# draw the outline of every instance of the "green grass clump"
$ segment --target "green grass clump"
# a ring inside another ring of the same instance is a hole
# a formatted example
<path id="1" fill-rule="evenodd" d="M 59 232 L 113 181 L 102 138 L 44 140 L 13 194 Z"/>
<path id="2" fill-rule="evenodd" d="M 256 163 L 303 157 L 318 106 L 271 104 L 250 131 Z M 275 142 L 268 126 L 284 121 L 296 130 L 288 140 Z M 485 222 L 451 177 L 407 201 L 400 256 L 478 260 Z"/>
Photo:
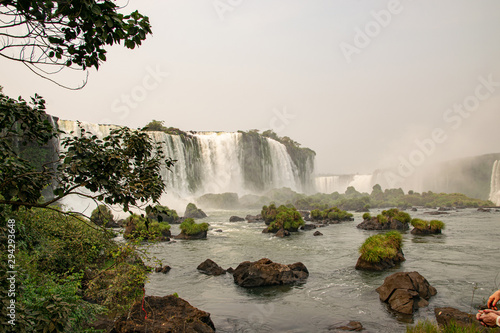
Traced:
<path id="1" fill-rule="evenodd" d="M 428 221 L 416 218 L 411 221 L 411 225 L 415 228 L 420 230 L 424 230 L 429 229 L 432 231 L 441 230 L 445 228 L 445 224 L 441 221 L 437 220 Z"/>
<path id="2" fill-rule="evenodd" d="M 372 236 L 365 240 L 365 241 L 359 250 L 362 259 L 369 262 L 374 263 L 380 262 L 382 260 L 387 259 L 391 259 L 395 257 L 402 246 L 402 237 L 400 233 L 396 231 L 391 231 L 384 234 L 380 234 Z"/>
<path id="3" fill-rule="evenodd" d="M 459 326 L 456 322 L 452 321 L 446 325 L 439 327 L 441 326 L 436 325 L 438 324 L 426 319 L 427 320 L 419 321 L 413 326 L 406 326 L 406 333 L 474 333 L 478 332 L 478 328 L 473 325 L 465 326 Z M 494 330 L 493 328 L 492 332 L 498 332 L 498 329 Z"/>
<path id="4" fill-rule="evenodd" d="M 377 219 L 380 224 L 384 224 L 388 223 L 388 219 L 385 215 L 379 214 L 378 216 L 377 214 Z"/>
<path id="5" fill-rule="evenodd" d="M 440 230 L 445 229 L 445 225 L 442 221 L 438 220 L 431 220 L 429 224 L 432 231 L 433 230 Z"/>
<path id="6" fill-rule="evenodd" d="M 332 207 L 321 211 L 322 210 L 316 209 L 311 211 L 311 218 L 314 220 L 324 220 L 341 221 L 350 220 L 353 216 L 352 214 L 347 212 L 347 211 L 339 209 L 338 207 Z"/>
<path id="7" fill-rule="evenodd" d="M 208 223 L 195 223 L 194 219 L 190 218 L 186 218 L 180 225 L 180 228 L 183 233 L 187 235 L 194 235 L 204 231 L 207 231 L 209 226 Z"/>
<path id="8" fill-rule="evenodd" d="M 363 217 L 364 220 L 371 220 L 371 214 L 369 212 L 365 212 L 367 213 L 364 213 L 362 217 Z"/>

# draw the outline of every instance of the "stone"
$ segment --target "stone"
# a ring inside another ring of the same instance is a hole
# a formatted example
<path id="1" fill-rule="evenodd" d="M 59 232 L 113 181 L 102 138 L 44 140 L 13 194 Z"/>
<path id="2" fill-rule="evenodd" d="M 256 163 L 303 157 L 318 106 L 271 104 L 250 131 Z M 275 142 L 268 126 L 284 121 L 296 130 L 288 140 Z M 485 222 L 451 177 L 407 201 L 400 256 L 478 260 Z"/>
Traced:
<path id="1" fill-rule="evenodd" d="M 432 296 L 436 295 L 437 292 L 435 288 L 431 286 L 425 278 L 417 272 L 398 272 L 387 277 L 382 285 L 376 289 L 382 302 L 388 303 L 391 309 L 397 312 L 405 314 L 412 314 L 417 309 L 428 305 L 428 300 Z"/>
<path id="2" fill-rule="evenodd" d="M 470 331 L 479 332 L 489 332 L 490 329 L 482 326 L 479 321 L 475 317 L 475 315 L 470 314 L 451 307 L 443 307 L 439 308 L 435 308 L 434 311 L 437 323 L 441 327 L 453 323 L 458 326 L 466 328 Z"/>
<path id="3" fill-rule="evenodd" d="M 173 237 L 176 239 L 193 240 L 202 239 L 206 239 L 207 237 L 207 231 L 202 231 L 198 233 L 193 235 L 189 235 L 185 234 L 182 232 L 178 235 Z"/>
<path id="4" fill-rule="evenodd" d="M 349 321 L 347 322 L 343 322 L 332 325 L 327 329 L 330 331 L 336 331 L 340 330 L 341 331 L 360 331 L 364 330 L 364 329 L 361 323 L 357 321 Z"/>
<path id="5" fill-rule="evenodd" d="M 245 219 L 249 223 L 263 222 L 264 221 L 261 214 L 255 215 L 250 215 L 250 214 L 246 216 Z"/>
<path id="6" fill-rule="evenodd" d="M 187 301 L 173 295 L 163 297 L 153 296 L 146 296 L 144 299 L 144 312 L 142 304 L 142 299 L 135 302 L 129 312 L 118 319 L 115 323 L 115 328 L 116 332 L 121 333 L 171 332 L 195 332 L 204 333 L 215 332 L 215 327 L 208 313 L 191 306 Z"/>
<path id="7" fill-rule="evenodd" d="M 291 284 L 304 282 L 308 278 L 309 273 L 305 265 L 299 262 L 290 265 L 286 265 L 272 262 L 270 259 L 264 258 L 254 262 L 247 261 L 240 263 L 233 273 L 234 282 L 240 286 L 248 288 L 254 287 Z"/>
<path id="8" fill-rule="evenodd" d="M 290 232 L 289 231 L 282 228 L 283 229 L 278 230 L 278 232 L 276 232 L 275 236 L 280 238 L 284 238 L 285 237 L 290 236 Z"/>
<path id="9" fill-rule="evenodd" d="M 321 232 L 317 231 L 315 231 L 313 235 L 314 236 L 323 236 L 323 234 Z"/>
<path id="10" fill-rule="evenodd" d="M 306 224 L 302 226 L 299 228 L 302 230 L 308 231 L 306 230 L 312 230 L 317 228 L 318 227 L 314 224 Z"/>
<path id="11" fill-rule="evenodd" d="M 198 270 L 203 273 L 208 275 L 212 275 L 216 276 L 221 275 L 226 273 L 226 270 L 222 269 L 220 266 L 210 259 L 207 259 L 197 267 Z"/>
<path id="12" fill-rule="evenodd" d="M 155 272 L 160 273 L 166 274 L 167 273 L 171 270 L 171 267 L 167 265 L 166 266 L 162 266 L 158 267 L 155 268 Z"/>
<path id="13" fill-rule="evenodd" d="M 198 218 L 198 219 L 202 218 L 206 218 L 208 216 L 202 210 L 197 208 L 195 204 L 191 203 L 189 203 L 186 207 L 185 213 L 184 214 L 184 218 L 194 218 L 194 219 Z"/>
<path id="14" fill-rule="evenodd" d="M 245 219 L 237 216 L 232 216 L 229 218 L 229 222 L 238 222 L 245 221 Z"/>
<path id="15" fill-rule="evenodd" d="M 394 267 L 398 264 L 406 260 L 403 253 L 401 249 L 397 253 L 395 258 L 381 260 L 380 262 L 372 263 L 374 262 L 369 262 L 359 257 L 355 267 L 355 269 L 359 270 L 372 271 L 383 271 L 390 268 Z"/>

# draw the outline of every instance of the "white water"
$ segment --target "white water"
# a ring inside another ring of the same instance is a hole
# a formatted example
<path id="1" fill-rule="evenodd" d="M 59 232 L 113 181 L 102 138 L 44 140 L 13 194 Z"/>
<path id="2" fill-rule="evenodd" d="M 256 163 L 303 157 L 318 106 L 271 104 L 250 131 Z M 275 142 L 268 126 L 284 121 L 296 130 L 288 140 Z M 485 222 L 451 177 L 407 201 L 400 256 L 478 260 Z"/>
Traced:
<path id="1" fill-rule="evenodd" d="M 500 206 L 500 160 L 498 160 L 494 162 L 494 163 L 492 171 L 491 184 L 490 196 L 489 198 L 495 205 Z"/>
<path id="2" fill-rule="evenodd" d="M 162 142 L 162 148 L 165 155 L 176 161 L 171 169 L 162 168 L 161 175 L 166 184 L 167 194 L 163 196 L 161 202 L 171 207 L 185 207 L 186 203 L 195 197 L 208 193 L 219 193 L 232 192 L 241 195 L 252 193 L 251 186 L 244 181 L 248 178 L 244 172 L 242 133 L 212 132 L 201 132 L 184 138 L 179 135 L 172 135 L 161 132 L 147 132 L 155 142 Z M 300 180 L 298 167 L 293 162 L 284 145 L 270 138 L 265 138 L 263 142 L 269 155 L 263 156 L 255 156 L 257 163 L 261 163 L 263 172 L 252 177 L 263 182 L 265 187 L 263 191 L 275 188 L 287 187 L 295 191 L 302 192 L 306 190 Z M 113 128 L 118 128 L 112 125 L 101 125 L 82 122 L 81 127 L 100 138 L 107 136 Z M 60 129 L 66 132 L 61 138 L 73 131 L 75 136 L 80 134 L 77 122 L 59 119 L 58 124 Z M 89 203 L 79 199 L 82 204 L 78 204 L 70 199 L 67 204 L 76 209 L 84 209 Z M 308 161 L 309 174 L 313 174 L 314 161 Z"/>
<path id="3" fill-rule="evenodd" d="M 367 193 L 371 193 L 373 185 L 373 175 L 369 174 L 370 175 L 355 175 L 317 176 L 315 179 L 316 190 L 321 193 L 330 193 L 337 192 L 342 194 L 345 193 L 346 189 L 351 186 L 355 188 L 358 192 Z"/>

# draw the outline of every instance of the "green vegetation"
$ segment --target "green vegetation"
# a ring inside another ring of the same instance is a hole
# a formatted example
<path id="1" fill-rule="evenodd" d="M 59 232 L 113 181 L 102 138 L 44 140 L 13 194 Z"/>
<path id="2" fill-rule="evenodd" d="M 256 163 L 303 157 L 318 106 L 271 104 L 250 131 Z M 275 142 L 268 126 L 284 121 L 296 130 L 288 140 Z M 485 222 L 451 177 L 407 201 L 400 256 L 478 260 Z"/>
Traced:
<path id="1" fill-rule="evenodd" d="M 301 214 L 297 211 L 295 207 L 289 207 L 282 205 L 277 208 L 274 204 L 267 206 L 263 206 L 261 213 L 266 223 L 270 232 L 276 232 L 282 229 L 289 231 L 297 231 L 299 227 L 305 224 L 304 220 L 302 218 Z"/>
<path id="2" fill-rule="evenodd" d="M 419 321 L 413 326 L 407 326 L 406 333 L 474 333 L 478 332 L 478 327 L 473 325 L 466 326 L 466 327 L 458 325 L 457 323 L 453 321 L 448 324 L 443 326 L 439 326 L 435 323 L 428 320 L 422 320 L 424 321 Z M 488 332 L 500 332 L 500 329 L 489 329 Z"/>
<path id="3" fill-rule="evenodd" d="M 179 219 L 179 217 L 176 211 L 176 210 L 171 209 L 166 206 L 159 205 L 155 205 L 148 216 L 148 218 L 155 220 L 159 222 L 176 223 Z"/>
<path id="4" fill-rule="evenodd" d="M 110 223 L 114 221 L 114 218 L 112 213 L 109 207 L 105 205 L 98 205 L 92 212 L 90 220 L 96 224 L 105 227 Z"/>
<path id="5" fill-rule="evenodd" d="M 312 220 L 320 220 L 341 221 L 347 221 L 352 219 L 353 215 L 353 214 L 347 212 L 336 207 L 332 207 L 321 211 L 317 209 L 311 211 L 311 216 Z"/>
<path id="6" fill-rule="evenodd" d="M 164 121 L 153 120 L 150 122 L 140 130 L 145 131 L 159 131 L 172 135 L 179 135 L 188 136 L 189 134 L 177 128 L 171 127 L 165 127 L 164 125 Z"/>
<path id="7" fill-rule="evenodd" d="M 194 219 L 190 218 L 186 218 L 180 225 L 181 232 L 187 235 L 194 235 L 198 234 L 202 232 L 208 231 L 208 227 L 209 227 L 208 223 L 195 223 Z"/>
<path id="8" fill-rule="evenodd" d="M 413 227 L 422 231 L 424 230 L 428 230 L 432 232 L 443 230 L 445 228 L 445 224 L 441 221 L 437 220 L 433 220 L 429 221 L 431 222 L 416 218 L 411 220 L 411 224 Z"/>
<path id="9" fill-rule="evenodd" d="M 166 222 L 162 222 L 152 221 L 145 218 L 136 214 L 133 214 L 126 219 L 124 223 L 129 227 L 132 223 L 134 227 L 127 228 L 124 234 L 124 238 L 132 240 L 148 240 L 152 241 L 161 240 L 170 236 L 170 232 L 169 231 L 171 226 Z M 131 232 L 127 233 L 128 229 Z"/>
<path id="10" fill-rule="evenodd" d="M 371 218 L 372 218 L 370 213 L 369 212 L 365 212 L 367 213 L 364 213 L 362 217 L 364 221 L 365 220 L 371 220 Z"/>
<path id="11" fill-rule="evenodd" d="M 402 237 L 400 233 L 396 231 L 390 231 L 384 234 L 379 234 L 372 236 L 365 240 L 365 241 L 359 249 L 359 251 L 363 260 L 373 263 L 379 262 L 385 259 L 391 259 L 395 258 L 398 252 L 402 247 Z"/>

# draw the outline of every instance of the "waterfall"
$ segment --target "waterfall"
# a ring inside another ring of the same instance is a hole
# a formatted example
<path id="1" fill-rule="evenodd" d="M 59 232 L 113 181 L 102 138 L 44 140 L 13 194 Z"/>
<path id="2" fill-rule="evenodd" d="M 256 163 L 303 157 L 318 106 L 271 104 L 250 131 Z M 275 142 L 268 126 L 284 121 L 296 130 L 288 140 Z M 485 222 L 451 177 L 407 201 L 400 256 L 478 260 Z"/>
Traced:
<path id="1" fill-rule="evenodd" d="M 205 132 L 178 134 L 169 134 L 162 132 L 147 132 L 154 142 L 161 143 L 165 155 L 177 161 L 169 171 L 165 167 L 161 171 L 161 175 L 165 182 L 167 191 L 172 196 L 179 198 L 198 196 L 208 193 L 218 193 L 233 192 L 241 195 L 250 193 L 261 194 L 265 191 L 275 188 L 288 187 L 294 191 L 305 192 L 313 188 L 312 177 L 314 170 L 314 152 L 295 156 L 288 151 L 285 145 L 273 139 L 264 137 L 257 133 L 233 132 Z M 115 126 L 81 123 L 82 128 L 101 138 L 106 137 Z M 76 121 L 58 120 L 59 128 L 67 133 L 78 130 Z"/>
<path id="2" fill-rule="evenodd" d="M 489 200 L 493 202 L 495 205 L 500 206 L 500 160 L 496 160 L 493 165 L 491 180 L 491 183 Z"/>
<path id="3" fill-rule="evenodd" d="M 317 176 L 315 179 L 316 190 L 321 193 L 331 193 L 336 192 L 341 193 L 345 193 L 346 189 L 351 186 L 355 188 L 359 192 L 371 193 L 373 185 L 373 175 L 370 174 L 366 175 L 343 175 L 321 176 Z"/>

